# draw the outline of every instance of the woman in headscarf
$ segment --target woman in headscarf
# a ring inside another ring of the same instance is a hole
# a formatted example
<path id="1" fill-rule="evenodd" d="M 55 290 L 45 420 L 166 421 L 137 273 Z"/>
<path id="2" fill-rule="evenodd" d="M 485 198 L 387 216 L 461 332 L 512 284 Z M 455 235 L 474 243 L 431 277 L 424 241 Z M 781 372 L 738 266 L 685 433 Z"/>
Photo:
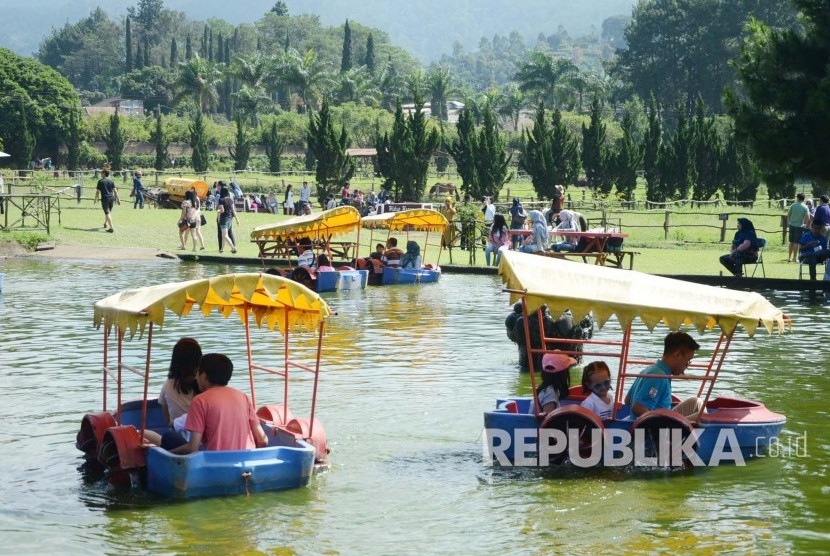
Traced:
<path id="1" fill-rule="evenodd" d="M 509 210 L 509 214 L 511 219 L 510 226 L 510 230 L 519 230 L 524 228 L 524 225 L 528 215 L 525 211 L 519 198 L 513 198 L 511 207 Z M 519 235 L 514 235 L 512 240 L 513 248 L 516 249 L 520 241 Z"/>
<path id="2" fill-rule="evenodd" d="M 739 218 L 737 221 L 737 229 L 731 245 L 730 253 L 720 257 L 720 263 L 734 275 L 738 277 L 742 276 L 742 265 L 748 263 L 753 263 L 757 261 L 759 247 L 757 235 L 752 222 L 746 218 Z"/>
<path id="3" fill-rule="evenodd" d="M 447 196 L 443 205 L 440 210 L 450 224 L 446 229 L 442 238 L 442 247 L 450 249 L 454 241 L 456 228 L 455 219 L 458 210 L 455 208 L 453 199 L 451 196 Z"/>
<path id="4" fill-rule="evenodd" d="M 554 234 L 558 231 L 580 231 L 579 223 L 576 219 L 576 215 L 571 210 L 561 210 L 559 213 L 560 222 L 554 230 Z M 563 241 L 552 244 L 551 247 L 555 252 L 566 251 L 571 252 L 575 251 L 578 242 L 578 238 L 573 236 L 565 236 Z"/>
<path id="5" fill-rule="evenodd" d="M 531 222 L 531 233 L 529 237 L 525 239 L 524 244 L 521 250 L 527 253 L 537 253 L 546 251 L 548 244 L 548 236 L 547 225 L 543 213 L 537 210 L 532 210 L 529 214 Z"/>
<path id="6" fill-rule="evenodd" d="M 406 268 L 421 269 L 422 264 L 419 245 L 416 241 L 408 240 L 406 246 L 406 252 L 401 259 L 401 268 L 406 269 Z"/>

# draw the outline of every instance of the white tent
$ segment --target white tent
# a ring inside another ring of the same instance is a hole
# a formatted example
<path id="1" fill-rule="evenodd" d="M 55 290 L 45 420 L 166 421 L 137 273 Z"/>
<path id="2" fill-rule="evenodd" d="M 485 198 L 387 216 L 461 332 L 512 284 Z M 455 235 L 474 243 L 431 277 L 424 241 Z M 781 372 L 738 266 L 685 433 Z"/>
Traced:
<path id="1" fill-rule="evenodd" d="M 0 151 L 0 158 L 7 157 L 9 157 L 12 156 L 4 152 Z"/>

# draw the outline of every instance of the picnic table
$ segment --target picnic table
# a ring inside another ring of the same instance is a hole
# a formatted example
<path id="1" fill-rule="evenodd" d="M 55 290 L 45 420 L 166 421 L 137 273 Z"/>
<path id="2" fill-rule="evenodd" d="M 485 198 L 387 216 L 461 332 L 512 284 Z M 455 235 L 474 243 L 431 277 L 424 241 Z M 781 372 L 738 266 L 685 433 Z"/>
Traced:
<path id="1" fill-rule="evenodd" d="M 629 269 L 633 269 L 633 258 L 638 252 L 617 250 L 609 250 L 609 240 L 614 239 L 624 239 L 630 236 L 625 233 L 601 230 L 590 230 L 582 232 L 572 231 L 555 231 L 549 227 L 549 236 L 573 237 L 586 240 L 585 246 L 580 252 L 564 251 L 559 252 L 547 251 L 542 254 L 546 256 L 565 259 L 572 258 L 580 258 L 587 263 L 589 259 L 593 259 L 595 265 L 610 266 L 622 269 L 626 257 L 629 257 Z M 518 229 L 520 230 L 509 230 L 509 236 L 529 237 L 531 230 Z"/>

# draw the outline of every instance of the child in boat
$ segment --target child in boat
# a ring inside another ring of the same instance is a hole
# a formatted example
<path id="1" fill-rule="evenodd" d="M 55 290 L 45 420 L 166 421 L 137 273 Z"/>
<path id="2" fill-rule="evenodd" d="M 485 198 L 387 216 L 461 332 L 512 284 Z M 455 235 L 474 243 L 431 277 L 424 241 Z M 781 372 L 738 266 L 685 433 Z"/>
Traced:
<path id="1" fill-rule="evenodd" d="M 421 269 L 421 262 L 420 247 L 417 242 L 411 240 L 407 242 L 406 248 L 406 252 L 401 259 L 401 268 Z"/>
<path id="2" fill-rule="evenodd" d="M 199 343 L 195 339 L 189 338 L 181 338 L 175 345 L 172 352 L 167 379 L 162 386 L 158 399 L 166 423 L 171 426 L 174 420 L 188 411 L 192 399 L 199 391 L 195 376 L 202 353 Z"/>
<path id="3" fill-rule="evenodd" d="M 560 401 L 569 395 L 570 382 L 569 371 L 570 367 L 577 364 L 576 360 L 560 351 L 556 350 L 543 356 L 542 361 L 542 381 L 536 390 L 542 414 L 550 413 L 559 407 Z M 535 413 L 535 408 L 531 404 L 531 413 Z"/>
<path id="4" fill-rule="evenodd" d="M 202 393 L 193 399 L 184 427 L 190 434 L 190 438 L 186 442 L 182 437 L 182 444 L 170 451 L 176 454 L 187 454 L 198 451 L 202 447 L 208 451 L 244 450 L 267 446 L 268 441 L 247 395 L 227 385 L 232 375 L 233 365 L 229 358 L 221 354 L 205 354 L 200 361 L 196 377 Z"/>
<path id="5" fill-rule="evenodd" d="M 323 254 L 320 254 L 317 259 L 318 264 L 317 268 L 317 272 L 334 272 L 335 268 L 331 266 L 327 255 Z"/>
<path id="6" fill-rule="evenodd" d="M 399 268 L 404 252 L 397 247 L 397 239 L 391 236 L 387 241 L 385 250 L 381 260 L 385 266 Z"/>
<path id="7" fill-rule="evenodd" d="M 383 243 L 376 243 L 376 250 L 370 256 L 371 259 L 382 260 L 386 248 Z"/>
<path id="8" fill-rule="evenodd" d="M 591 393 L 580 405 L 594 412 L 602 419 L 610 419 L 613 411 L 613 399 L 609 392 L 612 390 L 610 369 L 606 363 L 601 361 L 597 361 L 591 363 L 584 367 L 582 379 L 582 387 L 583 393 Z"/>

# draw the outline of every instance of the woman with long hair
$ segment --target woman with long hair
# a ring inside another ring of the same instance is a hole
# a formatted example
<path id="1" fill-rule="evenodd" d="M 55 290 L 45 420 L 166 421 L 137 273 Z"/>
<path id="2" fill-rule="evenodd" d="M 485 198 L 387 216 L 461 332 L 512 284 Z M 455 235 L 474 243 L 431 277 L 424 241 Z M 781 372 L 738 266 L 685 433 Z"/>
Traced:
<path id="1" fill-rule="evenodd" d="M 494 217 L 488 233 L 487 243 L 485 250 L 486 264 L 490 267 L 491 254 L 494 254 L 494 266 L 498 266 L 503 252 L 510 249 L 510 242 L 509 233 L 504 215 L 497 213 Z"/>

